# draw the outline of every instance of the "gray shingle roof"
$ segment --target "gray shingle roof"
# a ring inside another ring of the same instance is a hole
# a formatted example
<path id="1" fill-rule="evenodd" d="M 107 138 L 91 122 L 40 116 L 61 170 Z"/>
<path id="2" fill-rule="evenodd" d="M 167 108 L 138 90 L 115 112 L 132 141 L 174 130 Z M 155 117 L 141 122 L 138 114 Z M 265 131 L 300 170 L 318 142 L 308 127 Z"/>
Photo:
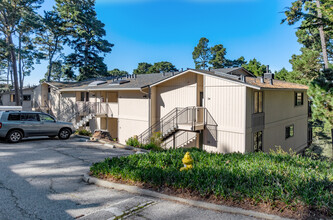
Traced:
<path id="1" fill-rule="evenodd" d="M 95 86 L 88 86 L 93 81 L 89 81 L 81 82 L 55 85 L 55 86 L 62 87 L 60 91 L 83 91 L 114 90 L 138 90 L 142 88 L 146 87 L 150 85 L 154 85 L 167 79 L 180 74 L 179 72 L 172 73 L 170 72 L 168 73 L 140 74 L 135 77 L 124 77 L 117 79 L 110 80 L 106 80 L 107 83 Z M 205 70 L 189 69 L 185 71 L 194 71 L 226 79 L 243 84 L 247 86 L 266 89 L 307 89 L 307 87 L 302 85 L 296 84 L 291 84 L 283 81 L 273 80 L 273 86 L 266 79 L 265 83 L 260 83 L 260 79 L 249 75 L 248 74 L 244 82 L 239 74 L 238 76 L 239 71 L 250 73 L 241 67 L 238 68 L 233 68 L 217 69 Z M 130 81 L 125 83 L 117 83 L 117 80 Z M 234 71 L 235 75 L 230 74 Z"/>
<path id="2" fill-rule="evenodd" d="M 73 86 L 68 88 L 64 88 L 60 90 L 63 91 L 79 91 L 88 90 L 92 91 L 97 90 L 107 90 L 128 89 L 139 89 L 158 82 L 173 76 L 177 74 L 179 74 L 179 72 L 174 72 L 176 73 L 167 72 L 169 73 L 165 73 L 143 74 L 137 74 L 135 79 L 132 75 L 132 77 L 123 77 L 118 79 L 121 80 L 126 80 L 130 81 L 128 83 L 118 84 L 116 83 L 117 79 L 111 80 L 107 80 L 107 83 L 101 85 L 95 86 L 87 86 L 93 81 L 89 81 L 89 82 L 79 86 Z"/>

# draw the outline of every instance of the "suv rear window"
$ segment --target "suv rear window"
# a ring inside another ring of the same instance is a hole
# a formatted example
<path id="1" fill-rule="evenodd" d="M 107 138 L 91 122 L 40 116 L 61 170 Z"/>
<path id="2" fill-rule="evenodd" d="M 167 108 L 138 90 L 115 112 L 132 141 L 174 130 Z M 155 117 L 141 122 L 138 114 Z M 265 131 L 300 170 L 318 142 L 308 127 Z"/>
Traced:
<path id="1" fill-rule="evenodd" d="M 20 121 L 20 114 L 18 113 L 11 113 L 10 115 L 9 113 L 8 120 L 9 121 Z"/>
<path id="2" fill-rule="evenodd" d="M 31 113 L 25 113 L 21 114 L 21 121 L 38 121 L 37 114 Z"/>

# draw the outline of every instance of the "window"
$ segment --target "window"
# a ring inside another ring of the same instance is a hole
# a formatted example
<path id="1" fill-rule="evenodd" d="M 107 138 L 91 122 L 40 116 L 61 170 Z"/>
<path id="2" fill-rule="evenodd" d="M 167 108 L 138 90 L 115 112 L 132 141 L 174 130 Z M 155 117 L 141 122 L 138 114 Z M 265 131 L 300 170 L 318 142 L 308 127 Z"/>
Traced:
<path id="1" fill-rule="evenodd" d="M 81 92 L 81 97 L 80 101 L 84 101 L 85 99 L 85 92 Z"/>
<path id="2" fill-rule="evenodd" d="M 8 119 L 8 121 L 20 121 L 20 114 L 18 113 L 11 113 L 13 114 L 9 114 Z"/>
<path id="3" fill-rule="evenodd" d="M 303 105 L 304 93 L 302 92 L 295 92 L 295 106 L 299 106 Z"/>
<path id="4" fill-rule="evenodd" d="M 287 126 L 285 129 L 285 138 L 287 139 L 294 136 L 294 125 L 289 125 L 291 126 Z"/>
<path id="5" fill-rule="evenodd" d="M 50 116 L 45 114 L 41 114 L 40 116 L 40 120 L 46 122 L 55 122 L 55 120 Z"/>
<path id="6" fill-rule="evenodd" d="M 262 131 L 261 131 L 254 133 L 254 151 L 257 152 L 261 151 L 263 150 L 262 139 Z"/>
<path id="7" fill-rule="evenodd" d="M 255 91 L 254 94 L 254 113 L 262 113 L 263 111 L 263 92 L 261 92 Z"/>
<path id="8" fill-rule="evenodd" d="M 38 119 L 37 114 L 23 113 L 25 114 L 21 114 L 21 121 L 38 121 Z"/>
<path id="9" fill-rule="evenodd" d="M 15 102 L 15 94 L 11 94 L 10 97 L 11 102 Z"/>
<path id="10" fill-rule="evenodd" d="M 31 95 L 23 95 L 23 101 L 31 101 Z"/>
<path id="11" fill-rule="evenodd" d="M 80 101 L 89 101 L 89 92 L 81 92 L 81 96 Z"/>

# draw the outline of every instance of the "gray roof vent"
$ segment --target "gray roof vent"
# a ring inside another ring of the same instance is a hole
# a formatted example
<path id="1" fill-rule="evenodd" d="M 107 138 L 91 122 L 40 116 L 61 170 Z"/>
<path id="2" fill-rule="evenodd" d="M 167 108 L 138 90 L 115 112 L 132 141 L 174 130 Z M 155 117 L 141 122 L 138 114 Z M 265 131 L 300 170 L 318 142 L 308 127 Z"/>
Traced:
<path id="1" fill-rule="evenodd" d="M 120 85 L 131 82 L 128 80 L 123 80 L 122 79 L 114 81 L 108 85 L 112 86 L 116 85 Z"/>
<path id="2" fill-rule="evenodd" d="M 95 81 L 93 82 L 92 82 L 88 85 L 89 87 L 101 85 L 107 83 L 107 81 Z"/>

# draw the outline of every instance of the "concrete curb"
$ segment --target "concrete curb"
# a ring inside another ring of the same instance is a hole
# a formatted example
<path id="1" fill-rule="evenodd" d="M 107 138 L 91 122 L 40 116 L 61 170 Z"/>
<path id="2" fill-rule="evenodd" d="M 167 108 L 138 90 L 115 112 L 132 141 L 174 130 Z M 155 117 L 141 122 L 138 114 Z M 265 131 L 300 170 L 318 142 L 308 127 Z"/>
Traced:
<path id="1" fill-rule="evenodd" d="M 123 190 L 134 194 L 138 194 L 142 195 L 156 198 L 166 200 L 174 201 L 202 208 L 234 214 L 239 214 L 252 217 L 257 218 L 272 220 L 286 220 L 289 218 L 283 218 L 275 215 L 267 214 L 249 210 L 247 210 L 240 208 L 230 207 L 222 205 L 219 205 L 211 203 L 198 201 L 172 196 L 167 195 L 133 186 L 122 184 L 115 183 L 99 179 L 86 174 L 83 175 L 83 180 L 88 183 L 97 185 L 102 187 L 115 189 L 118 190 Z"/>
<path id="2" fill-rule="evenodd" d="M 117 143 L 114 142 L 112 143 L 102 140 L 97 140 L 97 142 L 102 143 L 107 147 L 116 148 L 128 150 L 139 152 L 144 152 L 146 153 L 151 151 L 143 149 L 130 146 L 124 145 Z"/>
<path id="3" fill-rule="evenodd" d="M 77 135 L 72 136 L 75 138 L 82 138 L 90 140 L 90 137 L 76 134 Z"/>

